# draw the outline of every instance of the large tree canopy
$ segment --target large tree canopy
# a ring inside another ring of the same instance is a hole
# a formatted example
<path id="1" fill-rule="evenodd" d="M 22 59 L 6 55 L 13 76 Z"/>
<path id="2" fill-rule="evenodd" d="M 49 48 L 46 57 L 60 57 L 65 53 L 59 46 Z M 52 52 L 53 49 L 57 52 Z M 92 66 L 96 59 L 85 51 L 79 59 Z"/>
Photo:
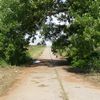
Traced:
<path id="1" fill-rule="evenodd" d="M 59 52 L 60 50 L 60 54 L 64 52 L 66 56 L 71 58 L 73 66 L 90 71 L 95 69 L 100 70 L 100 27 L 100 1 L 98 0 L 87 0 L 83 1 L 79 0 L 66 0 L 64 3 L 63 0 L 0 0 L 0 58 L 11 64 L 20 64 L 25 62 L 25 59 L 27 55 L 26 52 L 29 41 L 29 40 L 33 35 L 33 38 L 37 30 L 41 30 L 42 35 L 44 35 L 46 39 L 51 39 L 53 42 L 52 50 L 55 51 Z M 53 23 L 52 21 L 54 17 L 59 21 L 59 24 Z M 30 36 L 26 41 L 24 38 L 26 33 L 31 35 Z"/>
<path id="2" fill-rule="evenodd" d="M 98 0 L 87 0 L 83 1 L 79 0 L 66 0 L 65 5 L 66 3 L 67 11 L 67 18 L 69 18 L 69 25 L 64 25 L 63 24 L 63 29 L 61 29 L 60 32 L 60 34 L 62 30 L 64 31 L 65 38 L 64 36 L 63 40 L 61 35 L 60 38 L 54 41 L 53 46 L 54 52 L 55 50 L 57 51 L 61 49 L 63 49 L 62 46 L 64 47 L 64 52 L 66 52 L 67 57 L 71 57 L 73 59 L 72 62 L 73 66 L 76 67 L 77 67 L 83 71 L 90 71 L 95 70 L 100 71 L 100 27 L 100 1 Z M 66 44 L 67 46 L 61 44 L 62 42 Z M 66 19 L 62 17 L 61 17 L 62 20 Z M 58 26 L 61 28 L 62 26 L 62 25 Z M 59 43 L 57 42 L 61 40 L 61 42 Z M 59 48 L 60 47 L 62 48 Z"/>
<path id="3" fill-rule="evenodd" d="M 20 64 L 25 62 L 26 54 L 27 47 L 29 42 L 29 38 L 33 36 L 36 31 L 36 30 L 40 29 L 40 27 L 45 21 L 48 11 L 50 11 L 53 4 L 54 3 L 53 0 L 34 0 L 0 0 L 0 59 L 4 59 L 7 62 L 11 64 Z M 26 41 L 24 38 L 26 33 L 31 35 L 30 36 Z"/>

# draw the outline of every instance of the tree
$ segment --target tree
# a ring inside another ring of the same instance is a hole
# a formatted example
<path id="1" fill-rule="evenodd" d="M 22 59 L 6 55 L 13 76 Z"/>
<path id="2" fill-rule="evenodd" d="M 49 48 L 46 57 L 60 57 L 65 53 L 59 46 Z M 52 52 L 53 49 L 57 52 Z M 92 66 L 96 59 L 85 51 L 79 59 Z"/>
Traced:
<path id="1" fill-rule="evenodd" d="M 39 1 L 33 0 L 0 0 L 0 40 L 1 38 L 0 45 L 0 55 L 1 59 L 5 60 L 8 63 L 12 65 L 16 64 L 17 65 L 22 64 L 26 62 L 27 52 L 27 47 L 29 42 L 28 39 L 35 35 L 36 30 L 40 29 L 40 27 L 45 20 L 47 14 L 48 8 L 50 11 L 53 1 L 54 0 L 41 0 L 43 1 L 37 0 Z M 30 36 L 26 41 L 24 38 L 26 33 L 31 35 Z"/>
<path id="2" fill-rule="evenodd" d="M 3 59 L 7 62 L 11 64 L 16 64 L 16 65 L 27 62 L 23 59 L 28 55 L 26 53 L 28 44 L 31 37 L 34 37 L 35 32 L 38 30 L 42 30 L 43 36 L 44 34 L 46 38 L 50 39 L 54 42 L 53 45 L 53 51 L 55 50 L 60 51 L 62 52 L 66 50 L 66 56 L 73 58 L 72 62 L 74 67 L 77 67 L 82 69 L 83 70 L 90 71 L 95 69 L 100 70 L 100 51 L 99 53 L 100 47 L 100 1 L 98 0 L 87 0 L 83 1 L 77 0 L 66 0 L 66 2 L 62 2 L 62 0 L 33 0 L 1 0 L 0 3 L 0 55 L 1 59 Z M 52 23 L 52 16 L 54 16 L 61 22 L 63 21 L 65 24 L 59 24 Z M 27 40 L 23 39 L 26 33 L 31 35 L 30 36 Z M 50 18 L 50 23 L 45 24 L 48 17 Z M 67 22 L 68 23 L 68 22 L 70 23 L 66 25 Z"/>
<path id="3" fill-rule="evenodd" d="M 56 47 L 54 41 L 53 48 L 54 49 L 58 49 L 56 48 L 63 49 L 58 47 L 60 47 L 60 43 L 63 42 L 63 44 L 66 44 L 66 49 L 69 51 L 65 51 L 69 54 L 67 56 L 71 57 L 73 59 L 72 62 L 73 66 L 78 68 L 82 70 L 80 71 L 85 71 L 90 72 L 88 71 L 95 70 L 100 71 L 100 51 L 99 53 L 100 47 L 100 29 L 98 28 L 100 25 L 100 1 L 98 0 L 87 0 L 83 1 L 77 0 L 68 0 L 65 2 L 65 6 L 67 9 L 67 17 L 65 18 L 69 21 L 69 25 L 67 25 L 62 29 L 66 35 L 66 39 L 63 38 L 61 41 L 62 36 L 57 39 L 56 43 Z M 63 22 L 64 18 L 61 15 L 60 20 L 61 18 Z M 64 41 L 68 40 L 69 42 L 69 44 L 68 44 Z M 66 13 L 64 10 L 63 13 Z M 58 42 L 59 40 L 61 42 Z M 58 43 L 58 46 L 57 44 Z"/>

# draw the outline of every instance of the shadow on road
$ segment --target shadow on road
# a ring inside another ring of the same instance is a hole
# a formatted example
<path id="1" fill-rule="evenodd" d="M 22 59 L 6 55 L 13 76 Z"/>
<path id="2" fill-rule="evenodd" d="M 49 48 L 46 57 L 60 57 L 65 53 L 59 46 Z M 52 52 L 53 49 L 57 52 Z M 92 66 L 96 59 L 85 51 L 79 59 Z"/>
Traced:
<path id="1" fill-rule="evenodd" d="M 78 68 L 68 67 L 69 66 L 63 68 L 63 69 L 68 72 L 78 74 L 86 74 L 90 72 L 86 71 L 85 71 Z"/>
<path id="2" fill-rule="evenodd" d="M 42 66 L 55 67 L 57 66 L 58 67 L 67 65 L 67 60 L 63 59 L 62 60 L 58 60 L 46 59 L 34 59 L 31 63 L 31 64 L 27 66 L 32 67 L 37 67 Z"/>

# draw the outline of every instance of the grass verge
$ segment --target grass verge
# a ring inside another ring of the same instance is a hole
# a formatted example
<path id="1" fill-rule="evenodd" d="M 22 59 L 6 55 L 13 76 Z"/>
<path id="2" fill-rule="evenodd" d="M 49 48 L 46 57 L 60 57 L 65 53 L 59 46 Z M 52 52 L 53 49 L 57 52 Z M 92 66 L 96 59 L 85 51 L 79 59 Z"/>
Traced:
<path id="1" fill-rule="evenodd" d="M 34 59 L 37 59 L 42 53 L 45 47 L 46 46 L 30 46 L 28 52 L 29 52 L 29 56 Z"/>

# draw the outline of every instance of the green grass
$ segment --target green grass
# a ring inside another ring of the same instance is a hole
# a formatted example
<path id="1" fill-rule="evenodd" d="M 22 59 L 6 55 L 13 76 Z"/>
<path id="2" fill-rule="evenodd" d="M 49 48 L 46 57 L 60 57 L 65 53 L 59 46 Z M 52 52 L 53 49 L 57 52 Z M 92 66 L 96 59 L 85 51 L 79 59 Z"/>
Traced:
<path id="1" fill-rule="evenodd" d="M 0 59 L 0 68 L 4 68 L 6 65 L 8 68 L 9 65 L 2 59 Z"/>
<path id="2" fill-rule="evenodd" d="M 28 52 L 30 57 L 34 59 L 37 59 L 42 53 L 45 47 L 46 46 L 30 46 Z"/>

